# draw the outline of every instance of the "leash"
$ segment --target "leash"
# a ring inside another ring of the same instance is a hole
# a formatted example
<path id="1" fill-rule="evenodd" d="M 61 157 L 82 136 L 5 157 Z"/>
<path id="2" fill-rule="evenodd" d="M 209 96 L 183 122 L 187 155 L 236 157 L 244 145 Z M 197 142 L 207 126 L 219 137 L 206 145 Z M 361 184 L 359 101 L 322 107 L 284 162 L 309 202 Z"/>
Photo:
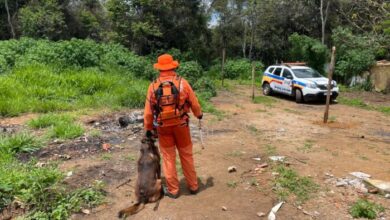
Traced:
<path id="1" fill-rule="evenodd" d="M 202 149 L 205 149 L 204 144 L 203 138 L 202 127 L 202 123 L 200 118 L 199 120 L 199 132 L 201 144 Z"/>

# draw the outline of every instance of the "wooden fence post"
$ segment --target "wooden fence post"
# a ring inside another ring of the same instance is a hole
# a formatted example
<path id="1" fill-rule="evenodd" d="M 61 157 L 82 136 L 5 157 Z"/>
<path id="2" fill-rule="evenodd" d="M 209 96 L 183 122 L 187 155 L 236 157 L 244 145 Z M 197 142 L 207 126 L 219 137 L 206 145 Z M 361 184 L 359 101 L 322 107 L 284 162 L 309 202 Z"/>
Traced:
<path id="1" fill-rule="evenodd" d="M 333 46 L 332 49 L 331 61 L 330 65 L 328 69 L 328 81 L 327 90 L 326 105 L 323 122 L 326 123 L 327 123 L 329 114 L 329 110 L 331 91 L 332 80 L 333 74 L 335 67 L 335 55 L 336 47 Z"/>
<path id="2" fill-rule="evenodd" d="M 222 61 L 221 70 L 222 86 L 224 86 L 224 77 L 225 73 L 223 72 L 225 72 L 224 68 L 225 64 L 226 50 L 225 46 L 222 50 Z"/>
<path id="3" fill-rule="evenodd" d="M 255 98 L 255 72 L 256 66 L 254 60 L 252 63 L 252 100 L 256 99 Z"/>

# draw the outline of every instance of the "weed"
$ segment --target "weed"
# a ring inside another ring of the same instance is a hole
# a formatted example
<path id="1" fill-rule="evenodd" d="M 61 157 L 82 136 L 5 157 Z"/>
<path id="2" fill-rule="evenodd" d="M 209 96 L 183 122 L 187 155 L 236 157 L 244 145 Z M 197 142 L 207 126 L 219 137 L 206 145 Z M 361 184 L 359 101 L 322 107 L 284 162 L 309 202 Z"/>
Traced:
<path id="1" fill-rule="evenodd" d="M 35 119 L 28 121 L 28 126 L 31 126 L 29 127 L 37 129 L 40 128 L 44 128 L 56 125 L 63 123 L 71 123 L 74 119 L 74 118 L 68 115 L 61 115 L 50 113 L 48 114 L 42 115 Z"/>
<path id="2" fill-rule="evenodd" d="M 311 151 L 313 147 L 314 143 L 312 140 L 306 140 L 303 146 L 297 148 L 298 151 L 305 153 L 307 153 Z"/>
<path id="3" fill-rule="evenodd" d="M 352 217 L 357 218 L 361 218 L 374 219 L 376 218 L 378 213 L 380 213 L 384 211 L 384 207 L 378 204 L 376 204 L 365 199 L 359 199 L 353 204 L 349 210 L 349 214 L 350 213 Z"/>
<path id="4" fill-rule="evenodd" d="M 377 107 L 377 110 L 388 115 L 390 115 L 390 107 L 388 106 L 379 106 L 381 107 Z"/>
<path id="5" fill-rule="evenodd" d="M 69 123 L 61 123 L 51 128 L 53 129 L 49 132 L 49 136 L 52 138 L 71 139 L 81 136 L 84 132 L 84 128 L 77 124 Z"/>
<path id="6" fill-rule="evenodd" d="M 243 152 L 238 150 L 234 150 L 231 152 L 227 153 L 227 156 L 234 157 L 241 157 L 243 154 Z"/>
<path id="7" fill-rule="evenodd" d="M 253 125 L 246 125 L 246 127 L 250 132 L 257 133 L 259 130 Z"/>
<path id="8" fill-rule="evenodd" d="M 228 187 L 232 188 L 236 188 L 238 186 L 238 182 L 236 181 L 228 181 L 227 184 Z"/>
<path id="9" fill-rule="evenodd" d="M 272 105 L 278 101 L 273 98 L 266 96 L 257 96 L 253 101 L 253 103 L 258 104 L 262 104 L 268 107 L 272 107 L 274 106 Z"/>
<path id="10" fill-rule="evenodd" d="M 350 106 L 362 108 L 366 109 L 370 109 L 370 106 L 366 104 L 363 100 L 357 98 L 353 99 L 346 98 L 344 97 L 340 97 L 338 101 L 342 104 L 348 105 Z"/>
<path id="11" fill-rule="evenodd" d="M 102 134 L 102 132 L 101 131 L 96 129 L 92 129 L 89 133 L 90 138 L 91 137 L 95 137 L 96 138 L 101 136 Z"/>
<path id="12" fill-rule="evenodd" d="M 252 178 L 249 182 L 250 186 L 259 186 L 259 184 L 257 180 L 253 178 L 253 180 Z"/>
<path id="13" fill-rule="evenodd" d="M 112 158 L 112 154 L 108 153 L 105 153 L 101 155 L 101 159 L 104 160 L 111 160 Z"/>
<path id="14" fill-rule="evenodd" d="M 4 154 L 6 153 L 11 154 L 13 154 L 22 152 L 27 153 L 32 152 L 38 149 L 42 146 L 42 142 L 32 135 L 25 133 L 21 133 L 17 134 L 14 134 L 9 136 L 1 135 L 0 136 L 0 152 Z"/>
<path id="15" fill-rule="evenodd" d="M 368 160 L 370 159 L 366 156 L 360 156 L 360 159 L 364 160 Z"/>
<path id="16" fill-rule="evenodd" d="M 270 144 L 266 144 L 265 147 L 266 154 L 269 156 L 277 154 L 276 153 L 276 147 Z"/>
<path id="17" fill-rule="evenodd" d="M 296 114 L 300 114 L 300 112 L 296 110 L 285 108 L 284 111 L 290 113 Z"/>
<path id="18" fill-rule="evenodd" d="M 366 104 L 363 100 L 357 98 L 355 99 L 351 99 L 343 97 L 340 97 L 339 101 L 342 105 L 343 104 L 368 110 L 373 110 L 381 112 L 387 115 L 390 115 L 390 107 L 386 106 L 374 106 Z"/>
<path id="19" fill-rule="evenodd" d="M 280 165 L 276 168 L 276 172 L 280 174 L 275 178 L 275 184 L 276 192 L 281 199 L 286 199 L 286 197 L 292 193 L 296 196 L 298 202 L 304 202 L 309 199 L 312 193 L 318 190 L 319 186 L 315 183 L 308 177 L 301 177 L 293 170 Z"/>
<path id="20" fill-rule="evenodd" d="M 255 112 L 263 113 L 268 111 L 267 110 L 263 109 L 256 109 Z"/>
<path id="21" fill-rule="evenodd" d="M 123 158 L 126 160 L 131 161 L 135 161 L 136 159 L 134 155 L 133 154 L 129 154 Z"/>
<path id="22" fill-rule="evenodd" d="M 336 122 L 337 117 L 335 116 L 331 116 L 327 119 L 329 119 L 329 122 L 333 123 Z"/>

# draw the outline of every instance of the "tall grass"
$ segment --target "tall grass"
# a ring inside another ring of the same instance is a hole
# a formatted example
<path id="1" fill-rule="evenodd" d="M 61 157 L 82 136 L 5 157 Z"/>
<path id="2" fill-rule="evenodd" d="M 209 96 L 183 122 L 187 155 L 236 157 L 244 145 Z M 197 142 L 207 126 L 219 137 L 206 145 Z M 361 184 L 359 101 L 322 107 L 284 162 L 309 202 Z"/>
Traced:
<path id="1" fill-rule="evenodd" d="M 59 72 L 55 67 L 43 65 L 33 65 L 31 66 L 17 68 L 11 72 L 5 75 L 0 75 L 0 116 L 16 116 L 22 113 L 29 112 L 43 112 L 43 113 L 56 111 L 73 110 L 83 108 L 108 107 L 141 107 L 144 103 L 146 90 L 149 82 L 145 80 L 134 79 L 131 75 L 124 75 L 117 72 L 103 72 L 97 68 L 77 69 L 71 69 L 63 70 Z"/>
<path id="2" fill-rule="evenodd" d="M 42 145 L 42 141 L 38 140 L 36 137 L 26 133 L 22 133 L 18 134 L 15 134 L 7 136 L 5 135 L 0 135 L 0 154 L 11 154 L 11 155 L 22 152 L 26 153 L 35 151 L 35 150 L 39 149 Z"/>

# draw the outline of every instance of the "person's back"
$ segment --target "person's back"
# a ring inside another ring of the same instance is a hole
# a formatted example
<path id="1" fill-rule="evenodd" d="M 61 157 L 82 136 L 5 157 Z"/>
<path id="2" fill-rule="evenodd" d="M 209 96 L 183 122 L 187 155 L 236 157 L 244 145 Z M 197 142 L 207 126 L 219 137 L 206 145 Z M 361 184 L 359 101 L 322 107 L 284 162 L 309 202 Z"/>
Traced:
<path id="1" fill-rule="evenodd" d="M 151 83 L 148 90 L 145 104 L 144 121 L 144 125 L 147 135 L 152 135 L 153 130 L 157 130 L 159 141 L 160 149 L 163 159 L 163 169 L 168 188 L 166 193 L 169 197 L 176 198 L 179 193 L 179 182 L 177 178 L 176 165 L 176 148 L 178 150 L 185 178 L 191 194 L 195 194 L 198 190 L 198 186 L 196 174 L 194 166 L 192 151 L 192 144 L 189 127 L 189 113 L 191 109 L 193 113 L 197 118 L 201 119 L 203 115 L 198 100 L 189 83 L 183 78 L 173 71 L 179 66 L 178 62 L 173 60 L 172 56 L 165 54 L 158 58 L 158 62 L 153 66 L 160 71 L 160 76 Z"/>

